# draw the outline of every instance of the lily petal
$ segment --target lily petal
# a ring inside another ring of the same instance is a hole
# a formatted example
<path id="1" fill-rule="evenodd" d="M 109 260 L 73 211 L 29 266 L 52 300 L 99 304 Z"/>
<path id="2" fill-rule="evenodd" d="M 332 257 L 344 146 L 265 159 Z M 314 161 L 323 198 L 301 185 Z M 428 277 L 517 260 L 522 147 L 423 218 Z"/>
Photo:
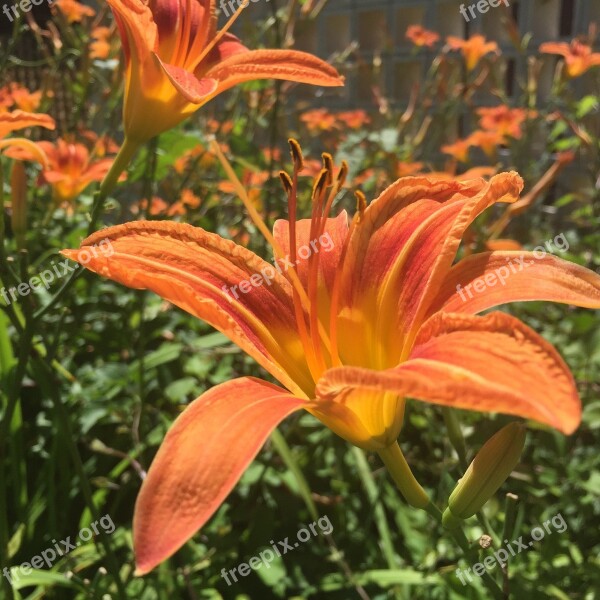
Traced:
<path id="1" fill-rule="evenodd" d="M 321 245 L 318 253 L 319 257 L 320 279 L 330 294 L 333 286 L 333 282 L 338 269 L 348 233 L 348 215 L 344 209 L 336 218 L 327 218 Z M 296 222 L 296 249 L 298 276 L 306 290 L 308 283 L 308 274 L 309 256 L 315 256 L 314 246 L 319 247 L 311 237 L 311 219 L 303 219 Z M 289 221 L 281 219 L 275 222 L 273 230 L 274 237 L 286 256 L 290 256 Z"/>
<path id="2" fill-rule="evenodd" d="M 429 315 L 441 309 L 446 312 L 475 314 L 496 306 L 510 302 L 533 301 L 549 301 L 589 308 L 600 309 L 600 275 L 578 265 L 550 255 L 539 258 L 533 252 L 503 251 L 476 254 L 463 259 L 451 268 L 429 310 Z M 474 284 L 485 288 L 481 291 L 476 291 Z"/>
<path id="3" fill-rule="evenodd" d="M 522 179 L 515 173 L 505 173 L 492 178 L 489 183 L 482 180 L 458 181 L 438 181 L 416 177 L 403 178 L 387 190 L 366 209 L 362 221 L 354 230 L 343 267 L 338 328 L 344 363 L 366 365 L 376 369 L 390 368 L 405 359 L 432 295 L 451 266 L 462 238 L 468 227 L 479 214 L 496 202 L 515 202 L 522 186 Z"/>
<path id="4" fill-rule="evenodd" d="M 308 53 L 290 50 L 249 50 L 245 52 L 236 52 L 228 58 L 209 69 L 202 76 L 219 80 L 219 93 L 240 83 L 261 79 L 278 79 L 322 86 L 343 86 L 344 78 L 337 73 L 336 69 L 324 61 Z"/>
<path id="5" fill-rule="evenodd" d="M 322 377 L 317 386 L 317 400 L 321 402 L 339 402 L 358 414 L 367 408 L 358 406 L 361 392 L 389 392 L 444 406 L 488 412 L 498 412 L 536 420 L 570 435 L 577 427 L 581 418 L 581 405 L 573 378 L 567 366 L 554 347 L 517 319 L 503 313 L 496 312 L 482 317 L 448 313 L 437 313 L 421 328 L 416 344 L 408 361 L 393 369 L 378 371 L 355 367 L 332 368 Z M 347 403 L 351 393 L 354 405 Z"/>
<path id="6" fill-rule="evenodd" d="M 32 113 L 28 113 L 20 110 L 16 110 L 11 112 L 0 113 L 0 140 L 13 131 L 29 127 L 38 126 L 44 127 L 51 130 L 55 129 L 55 121 L 48 114 Z"/>
<path id="7" fill-rule="evenodd" d="M 178 223 L 154 221 L 139 221 L 101 230 L 85 240 L 80 250 L 63 250 L 64 255 L 83 264 L 88 269 L 132 288 L 152 290 L 163 298 L 205 321 L 226 335 L 284 385 L 298 394 L 312 394 L 313 384 L 296 330 L 290 284 L 274 267 L 246 249 L 200 228 Z M 102 242 L 111 244 L 111 252 L 102 253 L 91 247 Z"/>
<path id="8" fill-rule="evenodd" d="M 175 421 L 164 440 L 153 462 L 136 501 L 133 526 L 134 546 L 138 576 L 147 573 L 175 552 L 202 527 L 218 508 L 236 484 L 244 471 L 257 454 L 272 431 L 284 418 L 303 407 L 304 402 L 276 386 L 253 378 L 241 378 L 216 386 L 191 403 Z"/>
<path id="9" fill-rule="evenodd" d="M 207 100 L 217 90 L 218 84 L 217 80 L 209 78 L 199 79 L 187 70 L 177 66 L 163 63 L 155 53 L 154 57 L 170 81 L 179 93 L 189 102 L 193 104 L 201 104 Z"/>

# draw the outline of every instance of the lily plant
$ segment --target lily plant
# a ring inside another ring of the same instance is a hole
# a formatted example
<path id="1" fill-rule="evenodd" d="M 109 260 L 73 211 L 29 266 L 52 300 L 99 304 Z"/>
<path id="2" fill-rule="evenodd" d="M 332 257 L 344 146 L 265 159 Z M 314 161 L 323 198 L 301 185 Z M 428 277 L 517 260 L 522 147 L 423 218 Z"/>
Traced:
<path id="1" fill-rule="evenodd" d="M 287 196 L 289 220 L 277 220 L 271 233 L 225 162 L 252 219 L 273 248 L 275 266 L 244 247 L 198 227 L 165 221 L 141 221 L 110 227 L 88 237 L 79 248 L 62 252 L 74 261 L 85 254 L 84 267 L 131 288 L 149 290 L 221 331 L 281 384 L 245 376 L 214 387 L 192 402 L 173 423 L 142 485 L 135 508 L 134 541 L 138 575 L 148 572 L 176 551 L 204 525 L 222 503 L 279 422 L 297 411 L 307 411 L 348 442 L 379 454 L 408 503 L 429 511 L 432 502 L 411 472 L 398 445 L 407 398 L 455 409 L 508 414 L 534 420 L 570 435 L 581 419 L 581 405 L 573 376 L 555 348 L 518 319 L 502 312 L 479 313 L 509 302 L 542 300 L 600 309 L 600 275 L 549 254 L 540 259 L 534 252 L 487 251 L 456 261 L 462 236 L 481 213 L 497 203 L 514 203 L 524 184 L 517 172 L 502 173 L 489 180 L 457 181 L 402 177 L 368 205 L 361 193 L 353 219 L 344 211 L 330 216 L 348 171 L 345 164 L 336 172 L 328 154 L 313 187 L 311 218 L 297 219 L 298 176 L 304 165 L 298 144 L 292 140 L 293 175 L 281 174 Z M 514 268 L 502 286 L 473 287 L 479 293 L 458 293 L 510 263 L 528 265 L 522 269 Z M 110 256 L 90 251 L 101 240 L 114 248 Z"/>

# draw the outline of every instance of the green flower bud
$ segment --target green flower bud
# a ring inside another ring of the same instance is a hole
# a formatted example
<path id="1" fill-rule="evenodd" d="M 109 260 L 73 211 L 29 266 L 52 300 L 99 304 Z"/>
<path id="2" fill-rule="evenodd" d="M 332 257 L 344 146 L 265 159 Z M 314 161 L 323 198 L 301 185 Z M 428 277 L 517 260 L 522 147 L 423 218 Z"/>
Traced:
<path id="1" fill-rule="evenodd" d="M 450 496 L 447 508 L 443 516 L 443 525 L 449 528 L 456 527 L 463 520 L 469 518 L 480 510 L 483 506 L 496 492 L 506 480 L 517 464 L 524 446 L 526 434 L 526 427 L 520 422 L 513 422 L 500 430 L 485 443 L 460 480 Z"/>

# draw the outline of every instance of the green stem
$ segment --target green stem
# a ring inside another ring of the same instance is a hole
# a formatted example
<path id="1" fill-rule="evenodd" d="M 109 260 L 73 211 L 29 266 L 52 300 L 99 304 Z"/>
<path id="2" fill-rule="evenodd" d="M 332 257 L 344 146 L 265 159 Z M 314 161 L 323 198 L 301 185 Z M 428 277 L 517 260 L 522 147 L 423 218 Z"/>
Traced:
<path id="1" fill-rule="evenodd" d="M 427 494 L 415 478 L 397 442 L 384 449 L 378 452 L 381 458 L 389 472 L 397 487 L 405 499 L 411 506 L 425 510 L 431 504 Z"/>
<path id="2" fill-rule="evenodd" d="M 400 491 L 409 504 L 417 508 L 424 510 L 434 518 L 438 523 L 442 524 L 442 514 L 438 507 L 430 501 L 426 493 L 416 479 L 405 459 L 397 442 L 384 450 L 378 452 Z M 471 547 L 469 542 L 460 525 L 458 527 L 448 530 L 463 552 L 465 558 L 472 562 L 478 558 L 477 554 Z M 492 595 L 495 600 L 505 600 L 505 595 L 494 579 L 489 573 L 485 572 L 482 577 L 482 581 Z"/>
<path id="3" fill-rule="evenodd" d="M 141 145 L 136 142 L 132 142 L 126 137 L 112 165 L 110 170 L 105 177 L 101 184 L 100 189 L 99 197 L 95 202 L 101 204 L 110 194 L 116 186 L 121 175 L 125 170 L 136 152 Z"/>

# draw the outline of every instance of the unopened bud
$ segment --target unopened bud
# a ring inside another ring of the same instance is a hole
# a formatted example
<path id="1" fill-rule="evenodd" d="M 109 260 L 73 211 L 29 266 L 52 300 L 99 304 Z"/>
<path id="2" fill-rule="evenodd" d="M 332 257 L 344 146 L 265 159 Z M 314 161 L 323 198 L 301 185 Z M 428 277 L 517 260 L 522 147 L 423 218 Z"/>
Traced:
<path id="1" fill-rule="evenodd" d="M 485 443 L 460 480 L 450 496 L 447 508 L 443 516 L 443 525 L 449 528 L 456 527 L 463 520 L 469 518 L 480 510 L 483 506 L 496 492 L 509 476 L 519 461 L 525 443 L 526 431 L 525 426 L 519 422 L 513 422 L 503 428 Z"/>

